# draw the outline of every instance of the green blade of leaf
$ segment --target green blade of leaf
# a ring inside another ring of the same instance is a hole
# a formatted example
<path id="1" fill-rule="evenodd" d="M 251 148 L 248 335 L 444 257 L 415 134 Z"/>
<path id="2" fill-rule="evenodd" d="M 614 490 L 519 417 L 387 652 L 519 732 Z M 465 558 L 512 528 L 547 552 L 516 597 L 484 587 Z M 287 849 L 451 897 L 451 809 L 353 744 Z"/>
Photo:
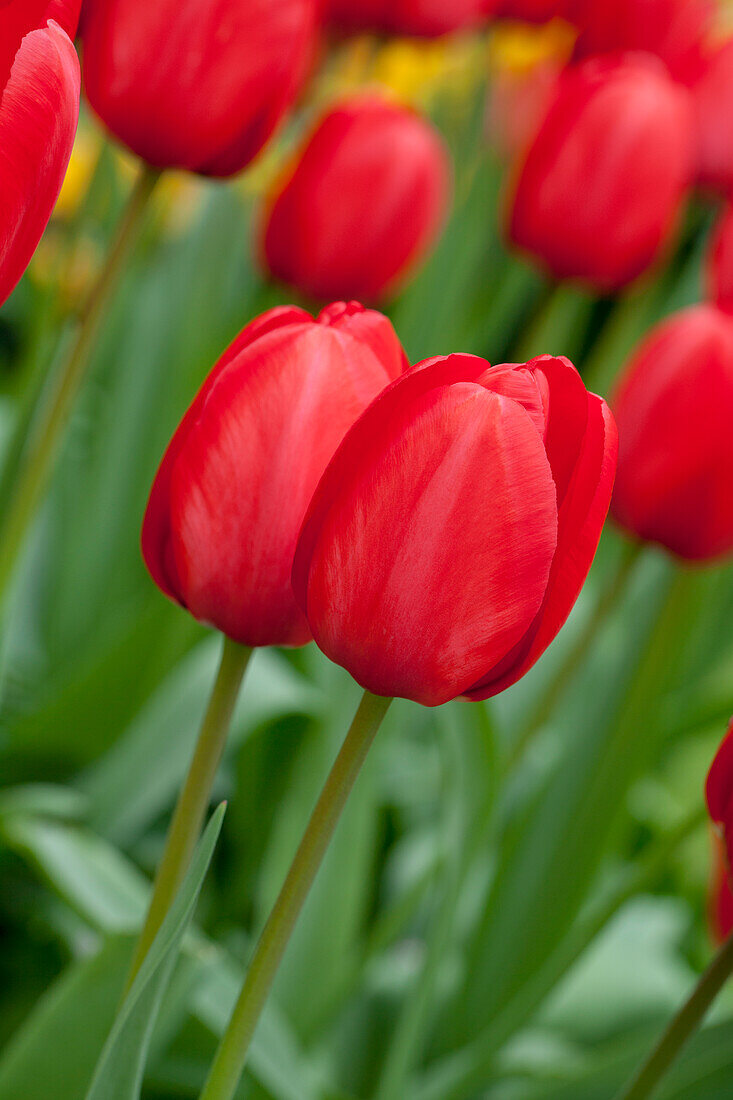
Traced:
<path id="1" fill-rule="evenodd" d="M 135 1100 L 139 1097 L 147 1052 L 158 1011 L 185 933 L 192 919 L 201 888 L 210 863 L 222 824 L 225 808 L 223 804 L 213 814 L 194 855 L 191 865 L 173 905 L 168 913 L 116 1018 L 99 1060 L 86 1100 Z"/>

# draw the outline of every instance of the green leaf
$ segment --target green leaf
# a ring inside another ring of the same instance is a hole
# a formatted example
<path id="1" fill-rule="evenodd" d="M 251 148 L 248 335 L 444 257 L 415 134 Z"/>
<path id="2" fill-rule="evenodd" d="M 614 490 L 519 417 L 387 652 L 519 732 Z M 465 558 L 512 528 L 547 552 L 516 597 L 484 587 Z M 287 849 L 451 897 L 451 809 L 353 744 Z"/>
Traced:
<path id="1" fill-rule="evenodd" d="M 224 817 L 225 805 L 221 805 L 214 813 L 199 843 L 181 887 L 120 1009 L 99 1060 L 86 1100 L 135 1100 L 139 1097 L 147 1053 L 156 1017 L 185 933 L 192 919 L 201 888 L 211 860 Z"/>

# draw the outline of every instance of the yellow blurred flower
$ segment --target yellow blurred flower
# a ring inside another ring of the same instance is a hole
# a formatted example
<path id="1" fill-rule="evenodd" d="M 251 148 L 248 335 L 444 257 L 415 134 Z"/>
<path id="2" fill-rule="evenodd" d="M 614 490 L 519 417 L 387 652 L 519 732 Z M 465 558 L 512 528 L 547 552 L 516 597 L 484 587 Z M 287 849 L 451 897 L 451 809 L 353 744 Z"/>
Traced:
<path id="1" fill-rule="evenodd" d="M 64 182 L 54 212 L 54 217 L 67 220 L 74 216 L 86 195 L 102 149 L 104 140 L 101 131 L 96 127 L 82 120 L 79 127 Z"/>
<path id="2" fill-rule="evenodd" d="M 507 21 L 497 25 L 491 37 L 489 53 L 490 65 L 493 71 L 507 72 L 523 76 L 547 62 L 565 63 L 571 57 L 577 33 L 569 24 L 558 18 L 548 23 L 539 25 Z"/>

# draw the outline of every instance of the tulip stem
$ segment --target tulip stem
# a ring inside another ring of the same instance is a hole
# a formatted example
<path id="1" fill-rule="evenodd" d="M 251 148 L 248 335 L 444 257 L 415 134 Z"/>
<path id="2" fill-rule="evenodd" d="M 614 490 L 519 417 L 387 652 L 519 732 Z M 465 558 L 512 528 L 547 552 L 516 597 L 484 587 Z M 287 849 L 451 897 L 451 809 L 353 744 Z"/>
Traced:
<path id="1" fill-rule="evenodd" d="M 295 925 L 326 852 L 347 800 L 391 701 L 365 692 L 346 738 L 326 781 L 283 885 L 256 947 L 239 997 L 199 1100 L 231 1100 L 237 1088 L 255 1030 Z"/>
<path id="2" fill-rule="evenodd" d="M 643 546 L 642 542 L 630 542 L 624 547 L 623 556 L 610 583 L 602 593 L 593 612 L 575 642 L 569 650 L 556 674 L 538 700 L 520 735 L 511 747 L 507 766 L 509 770 L 513 769 L 524 754 L 529 744 L 551 715 L 556 705 L 571 682 L 588 652 L 600 628 L 622 594 L 641 552 Z"/>
<path id="3" fill-rule="evenodd" d="M 618 1100 L 645 1100 L 654 1094 L 658 1085 L 693 1033 L 701 1023 L 714 1000 L 733 971 L 733 936 L 729 936 L 699 980 L 693 992 L 671 1022 L 653 1051 L 630 1084 L 618 1096 Z"/>
<path id="4" fill-rule="evenodd" d="M 124 992 L 129 990 L 189 868 L 211 798 L 212 787 L 225 746 L 233 712 L 244 675 L 252 653 L 252 649 L 240 645 L 225 637 L 218 672 L 193 755 L 170 825 L 163 856 L 158 867 L 146 918 L 137 942 Z"/>
<path id="5" fill-rule="evenodd" d="M 103 268 L 82 314 L 79 330 L 67 358 L 61 367 L 55 390 L 41 411 L 38 423 L 33 426 L 26 452 L 0 528 L 0 604 L 3 599 L 26 535 L 46 487 L 58 449 L 78 392 L 87 370 L 101 322 L 120 279 L 143 222 L 143 217 L 160 172 L 144 165 L 132 191 Z"/>

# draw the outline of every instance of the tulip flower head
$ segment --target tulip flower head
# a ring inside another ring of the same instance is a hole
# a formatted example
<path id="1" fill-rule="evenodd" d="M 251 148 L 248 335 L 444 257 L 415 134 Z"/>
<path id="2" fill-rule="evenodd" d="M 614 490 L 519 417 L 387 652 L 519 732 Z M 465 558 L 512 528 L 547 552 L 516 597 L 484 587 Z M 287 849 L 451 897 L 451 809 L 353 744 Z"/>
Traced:
<path id="1" fill-rule="evenodd" d="M 615 291 L 639 276 L 655 259 L 670 235 L 690 177 L 692 148 L 691 109 L 687 92 L 673 83 L 659 62 L 640 54 L 617 59 L 593 59 L 568 69 L 559 80 L 552 101 L 521 166 L 512 201 L 509 232 L 512 242 L 536 256 L 555 277 L 579 279 L 604 292 Z"/>
<path id="2" fill-rule="evenodd" d="M 316 319 L 297 307 L 278 307 L 249 324 L 214 367 L 170 442 L 154 482 L 143 525 L 141 549 L 150 573 L 163 592 L 199 618 L 246 646 L 301 645 L 311 639 L 307 624 L 293 598 L 290 582 L 293 555 L 302 519 L 320 476 L 345 432 L 377 393 L 406 367 L 405 355 L 387 318 L 355 304 L 333 303 Z"/>
<path id="3" fill-rule="evenodd" d="M 144 160 L 156 168 L 181 168 L 207 175 L 226 177 L 243 169 L 261 149 L 296 96 L 308 68 L 314 48 L 318 0 L 145 0 L 86 0 L 82 28 L 85 89 L 91 105 L 112 133 Z"/>
<path id="4" fill-rule="evenodd" d="M 490 14 L 494 5 L 492 0 L 384 0 L 326 0 L 326 17 L 337 29 L 353 32 L 369 31 L 390 34 L 423 37 L 433 37 L 477 25 Z"/>
<path id="5" fill-rule="evenodd" d="M 699 305 L 678 313 L 653 330 L 638 349 L 623 376 L 612 404 L 619 428 L 619 462 L 612 512 L 620 524 L 639 538 L 661 544 L 677 556 L 694 561 L 705 561 L 729 553 L 733 548 L 733 495 L 730 491 L 730 475 L 733 468 L 733 321 L 713 306 Z"/>
<path id="6" fill-rule="evenodd" d="M 730 119 L 733 108 L 733 37 L 723 43 L 710 49 L 705 55 L 696 79 L 689 82 L 694 113 L 695 153 L 695 166 L 697 181 L 706 188 L 726 195 L 733 187 L 733 144 L 730 139 Z"/>
<path id="7" fill-rule="evenodd" d="M 654 54 L 662 60 L 676 79 L 683 79 L 696 69 L 706 39 L 710 32 L 714 14 L 714 3 L 710 0 L 569 0 L 570 12 L 580 31 L 576 54 L 581 57 L 619 51 L 643 51 Z"/>
<path id="8" fill-rule="evenodd" d="M 415 112 L 370 94 L 348 100 L 326 114 L 301 152 L 291 176 L 272 203 L 263 233 L 264 262 L 272 274 L 316 299 L 353 298 L 373 302 L 382 299 L 431 246 L 441 228 L 447 208 L 450 185 L 449 158 L 441 137 L 431 124 Z"/>
<path id="9" fill-rule="evenodd" d="M 733 849 L 733 719 L 713 761 L 706 780 L 706 800 L 709 814 L 715 829 L 715 842 L 713 882 L 710 908 L 711 924 L 715 938 L 722 942 L 733 930 L 733 878 L 731 874 Z"/>
<path id="10" fill-rule="evenodd" d="M 558 632 L 574 604 L 592 561 L 610 500 L 616 457 L 616 430 L 606 404 L 588 392 L 568 360 L 544 356 L 525 365 L 491 366 L 482 358 L 459 354 L 425 361 L 400 378 L 378 397 L 346 436 L 317 488 L 300 536 L 293 572 L 294 591 L 319 647 L 373 694 L 406 697 L 432 707 L 460 695 L 482 700 L 513 684 L 533 665 Z"/>
<path id="11" fill-rule="evenodd" d="M 71 153 L 78 119 L 80 78 L 78 61 L 71 38 L 76 30 L 80 0 L 2 0 L 0 8 L 0 305 L 10 295 L 26 268 L 45 229 L 62 186 Z"/>

